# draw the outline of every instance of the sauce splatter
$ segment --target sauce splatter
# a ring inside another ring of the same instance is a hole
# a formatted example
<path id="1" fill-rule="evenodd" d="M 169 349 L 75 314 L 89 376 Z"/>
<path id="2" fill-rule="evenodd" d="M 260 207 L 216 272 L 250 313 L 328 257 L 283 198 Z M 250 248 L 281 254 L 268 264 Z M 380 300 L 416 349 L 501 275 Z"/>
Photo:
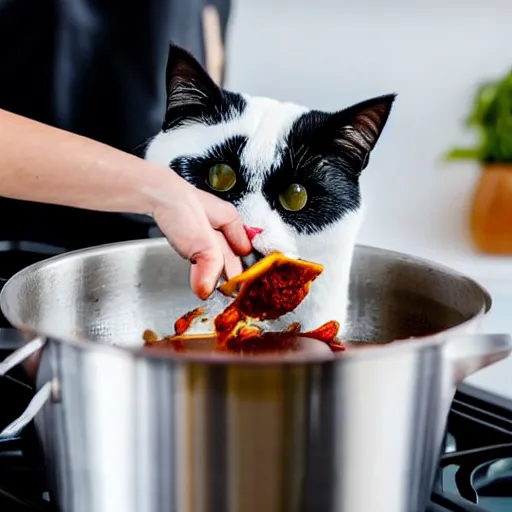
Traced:
<path id="1" fill-rule="evenodd" d="M 340 342 L 336 340 L 340 325 L 337 321 L 330 321 L 317 328 L 312 331 L 302 333 L 303 336 L 313 338 L 328 344 L 331 349 L 335 352 L 345 350 L 344 345 Z"/>
<path id="2" fill-rule="evenodd" d="M 199 318 L 200 316 L 204 314 L 204 307 L 199 307 L 189 312 L 188 312 L 177 320 L 176 321 L 174 327 L 176 335 L 181 335 L 185 333 L 191 326 L 195 319 Z"/>
<path id="3" fill-rule="evenodd" d="M 144 331 L 143 335 L 143 339 L 146 344 L 157 343 L 159 342 L 159 338 L 157 334 L 153 331 L 152 331 L 148 329 Z"/>

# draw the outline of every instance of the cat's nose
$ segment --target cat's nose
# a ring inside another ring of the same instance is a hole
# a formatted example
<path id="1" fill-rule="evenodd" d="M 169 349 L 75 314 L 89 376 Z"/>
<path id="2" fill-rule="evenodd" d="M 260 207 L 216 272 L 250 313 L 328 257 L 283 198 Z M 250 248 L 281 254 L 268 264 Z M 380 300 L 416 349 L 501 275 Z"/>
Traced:
<path id="1" fill-rule="evenodd" d="M 244 225 L 244 228 L 251 243 L 255 236 L 263 232 L 263 229 L 256 227 L 251 227 Z"/>

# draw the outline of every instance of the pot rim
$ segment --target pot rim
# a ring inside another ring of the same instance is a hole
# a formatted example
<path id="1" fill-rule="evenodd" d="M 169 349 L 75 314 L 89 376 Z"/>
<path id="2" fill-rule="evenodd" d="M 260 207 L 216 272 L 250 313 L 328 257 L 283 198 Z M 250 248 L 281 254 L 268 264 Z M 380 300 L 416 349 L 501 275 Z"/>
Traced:
<path id="1" fill-rule="evenodd" d="M 482 307 L 474 316 L 455 326 L 429 335 L 395 339 L 384 343 L 369 343 L 356 349 L 348 349 L 344 351 L 310 355 L 306 359 L 301 352 L 290 353 L 284 357 L 268 356 L 255 356 L 245 357 L 232 353 L 221 353 L 217 356 L 198 352 L 177 353 L 164 348 L 160 350 L 153 347 L 149 350 L 142 347 L 131 347 L 99 343 L 80 336 L 72 338 L 62 338 L 44 330 L 35 332 L 23 325 L 11 321 L 5 296 L 11 281 L 26 273 L 36 271 L 40 268 L 56 264 L 63 259 L 69 260 L 87 253 L 93 256 L 102 254 L 105 249 L 120 250 L 139 245 L 150 246 L 169 245 L 165 238 L 143 239 L 111 243 L 67 252 L 30 265 L 19 271 L 10 278 L 0 292 L 0 308 L 3 314 L 15 328 L 23 332 L 30 332 L 36 336 L 49 340 L 71 345 L 82 350 L 103 350 L 112 351 L 129 356 L 172 361 L 178 363 L 192 363 L 254 365 L 314 364 L 319 362 L 342 361 L 351 361 L 376 357 L 392 356 L 415 347 L 425 349 L 442 344 L 448 337 L 474 331 L 471 326 L 478 323 L 492 306 L 492 298 L 488 291 L 479 283 L 463 273 L 433 261 L 405 253 L 363 244 L 356 244 L 355 250 L 361 250 L 393 256 L 423 265 L 465 280 L 482 293 Z"/>

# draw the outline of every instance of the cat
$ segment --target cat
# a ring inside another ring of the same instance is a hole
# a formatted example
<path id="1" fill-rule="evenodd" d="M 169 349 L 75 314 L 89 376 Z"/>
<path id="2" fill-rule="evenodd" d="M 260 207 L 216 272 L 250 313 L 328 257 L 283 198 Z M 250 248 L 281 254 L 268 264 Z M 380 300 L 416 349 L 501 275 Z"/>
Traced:
<path id="1" fill-rule="evenodd" d="M 395 93 L 372 98 L 335 113 L 312 110 L 296 104 L 231 92 L 217 86 L 195 58 L 182 48 L 171 43 L 166 71 L 167 104 L 162 129 L 146 146 L 144 158 L 168 166 L 196 187 L 210 192 L 235 205 L 245 225 L 249 227 L 255 252 L 260 257 L 274 251 L 322 264 L 325 269 L 312 286 L 309 295 L 294 312 L 281 319 L 280 327 L 294 321 L 299 321 L 304 329 L 313 329 L 330 320 L 336 320 L 343 326 L 346 320 L 350 271 L 356 239 L 362 220 L 362 204 L 359 179 L 388 119 L 395 97 Z"/>

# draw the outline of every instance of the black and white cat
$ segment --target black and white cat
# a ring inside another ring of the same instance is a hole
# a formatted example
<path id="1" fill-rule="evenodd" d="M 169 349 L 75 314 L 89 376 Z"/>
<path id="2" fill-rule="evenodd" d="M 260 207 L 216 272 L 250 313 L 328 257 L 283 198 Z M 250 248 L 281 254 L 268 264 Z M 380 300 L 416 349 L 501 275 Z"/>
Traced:
<path id="1" fill-rule="evenodd" d="M 321 112 L 291 103 L 229 92 L 217 86 L 194 58 L 182 48 L 171 45 L 167 67 L 167 108 L 162 129 L 147 145 L 145 158 L 169 166 L 190 183 L 234 204 L 253 237 L 252 242 L 254 249 L 264 255 L 276 251 L 322 264 L 326 268 L 312 287 L 308 298 L 283 322 L 299 321 L 305 329 L 312 329 L 329 320 L 336 320 L 344 324 L 348 302 L 349 275 L 356 237 L 361 223 L 362 206 L 359 179 L 387 121 L 395 95 L 386 95 L 371 99 L 334 113 Z"/>

